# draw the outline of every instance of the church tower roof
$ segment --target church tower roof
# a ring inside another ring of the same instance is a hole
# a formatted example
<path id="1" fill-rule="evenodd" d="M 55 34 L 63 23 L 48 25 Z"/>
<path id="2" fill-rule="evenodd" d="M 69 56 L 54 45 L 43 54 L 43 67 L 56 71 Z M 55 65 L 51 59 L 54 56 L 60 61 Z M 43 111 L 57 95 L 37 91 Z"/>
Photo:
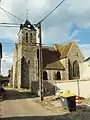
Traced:
<path id="1" fill-rule="evenodd" d="M 20 29 L 26 28 L 36 31 L 35 27 L 26 19 L 25 23 L 20 25 Z"/>

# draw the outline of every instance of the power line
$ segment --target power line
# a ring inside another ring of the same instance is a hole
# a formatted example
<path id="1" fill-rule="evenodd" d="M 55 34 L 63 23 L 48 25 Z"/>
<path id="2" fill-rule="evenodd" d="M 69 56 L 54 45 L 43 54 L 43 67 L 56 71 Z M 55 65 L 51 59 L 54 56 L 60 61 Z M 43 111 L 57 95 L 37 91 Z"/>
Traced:
<path id="1" fill-rule="evenodd" d="M 12 22 L 13 20 L 13 19 L 9 14 L 5 12 L 5 13 L 9 18 L 9 20 L 10 18 Z"/>
<path id="2" fill-rule="evenodd" d="M 16 23 L 11 23 L 1 22 L 0 25 L 0 27 L 19 27 L 21 25 Z"/>
<path id="3" fill-rule="evenodd" d="M 0 25 L 0 27 L 10 27 L 8 28 L 12 27 L 11 28 L 15 27 L 16 28 L 20 26 L 7 25 Z"/>
<path id="4" fill-rule="evenodd" d="M 5 46 L 9 47 L 13 47 L 15 45 L 3 45 L 3 48 L 7 47 Z"/>
<path id="5" fill-rule="evenodd" d="M 23 20 L 15 15 L 9 12 L 0 6 L 0 9 L 4 11 L 6 13 L 7 13 L 16 18 L 22 22 Z"/>
<path id="6" fill-rule="evenodd" d="M 9 55 L 11 54 L 9 53 L 12 53 L 15 47 L 10 51 L 10 52 L 5 55 L 5 57 Z"/>
<path id="7" fill-rule="evenodd" d="M 10 23 L 4 22 L 0 22 L 0 24 L 5 25 L 19 25 L 21 24 L 14 23 Z"/>
<path id="8" fill-rule="evenodd" d="M 11 44 L 13 45 L 3 45 L 3 47 L 9 46 L 13 47 L 15 45 Z"/>
<path id="9" fill-rule="evenodd" d="M 8 42 L 3 42 L 1 41 L 2 44 L 10 44 L 11 45 L 16 43 Z"/>
<path id="10" fill-rule="evenodd" d="M 42 19 L 36 24 L 38 24 L 42 22 L 50 15 L 62 4 L 63 4 L 65 0 L 62 0 L 54 9 L 50 12 Z"/>

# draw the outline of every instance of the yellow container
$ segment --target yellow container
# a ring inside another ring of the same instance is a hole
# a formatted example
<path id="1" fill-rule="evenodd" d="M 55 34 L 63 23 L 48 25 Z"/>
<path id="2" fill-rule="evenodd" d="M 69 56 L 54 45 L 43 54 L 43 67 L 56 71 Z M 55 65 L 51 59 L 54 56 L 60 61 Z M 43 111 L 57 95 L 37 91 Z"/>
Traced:
<path id="1" fill-rule="evenodd" d="M 76 111 L 76 96 L 72 93 L 68 92 L 66 93 L 61 93 L 60 96 L 61 103 L 64 108 L 69 110 L 70 112 L 75 111 Z"/>
<path id="2" fill-rule="evenodd" d="M 71 93 L 61 93 L 60 96 L 65 98 L 75 96 L 75 94 Z"/>

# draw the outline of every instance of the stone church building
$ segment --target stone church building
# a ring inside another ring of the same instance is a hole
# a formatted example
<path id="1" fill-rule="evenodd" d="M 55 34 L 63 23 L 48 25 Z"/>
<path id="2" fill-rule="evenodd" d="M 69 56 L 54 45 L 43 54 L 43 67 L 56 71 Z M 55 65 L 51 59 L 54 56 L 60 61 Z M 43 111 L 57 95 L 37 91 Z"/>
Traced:
<path id="1" fill-rule="evenodd" d="M 25 23 L 20 25 L 20 29 L 18 35 L 18 42 L 19 43 L 15 44 L 15 47 L 13 59 L 13 87 L 22 88 L 30 88 L 31 86 L 31 82 L 34 81 L 38 81 L 39 69 L 39 47 L 36 43 L 37 39 L 36 36 L 37 32 L 34 26 L 27 20 L 26 19 Z M 43 80 L 45 81 L 70 80 L 80 78 L 79 65 L 79 63 L 83 62 L 84 58 L 79 48 L 75 42 L 73 41 L 65 45 L 59 45 L 55 44 L 52 46 L 42 46 L 42 50 L 43 66 Z"/>

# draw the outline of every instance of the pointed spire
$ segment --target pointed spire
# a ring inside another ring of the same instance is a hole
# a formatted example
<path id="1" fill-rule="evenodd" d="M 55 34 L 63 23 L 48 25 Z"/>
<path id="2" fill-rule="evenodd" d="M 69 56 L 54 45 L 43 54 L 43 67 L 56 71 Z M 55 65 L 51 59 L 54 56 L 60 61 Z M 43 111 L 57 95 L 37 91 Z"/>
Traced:
<path id="1" fill-rule="evenodd" d="M 24 23 L 23 27 L 25 27 L 32 30 L 36 31 L 36 30 L 32 24 L 26 19 L 25 23 Z"/>
<path id="2" fill-rule="evenodd" d="M 28 8 L 26 11 L 26 18 L 28 21 Z"/>
<path id="3" fill-rule="evenodd" d="M 29 1 L 25 0 L 26 8 L 26 15 L 25 16 L 28 21 L 28 2 Z"/>

